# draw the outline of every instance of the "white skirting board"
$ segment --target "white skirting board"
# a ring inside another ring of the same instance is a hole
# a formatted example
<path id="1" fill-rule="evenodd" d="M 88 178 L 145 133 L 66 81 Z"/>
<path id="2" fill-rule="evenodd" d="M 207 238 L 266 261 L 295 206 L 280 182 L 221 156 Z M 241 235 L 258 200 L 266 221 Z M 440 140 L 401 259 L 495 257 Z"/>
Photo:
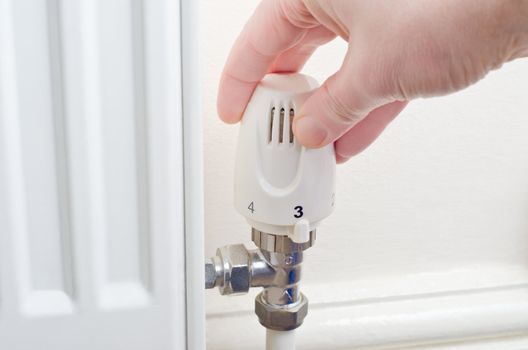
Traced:
<path id="1" fill-rule="evenodd" d="M 482 349 L 509 350 L 528 349 L 528 283 L 525 279 L 527 271 L 505 266 L 478 268 L 409 276 L 381 278 L 356 282 L 338 282 L 328 285 L 308 285 L 303 288 L 310 301 L 310 310 L 307 318 L 299 330 L 297 339 L 298 349 L 451 349 Z M 216 295 L 208 294 L 209 314 L 207 325 L 208 349 L 256 349 L 264 338 L 264 332 L 252 311 L 251 295 L 233 301 L 234 312 L 227 313 L 215 308 Z"/>

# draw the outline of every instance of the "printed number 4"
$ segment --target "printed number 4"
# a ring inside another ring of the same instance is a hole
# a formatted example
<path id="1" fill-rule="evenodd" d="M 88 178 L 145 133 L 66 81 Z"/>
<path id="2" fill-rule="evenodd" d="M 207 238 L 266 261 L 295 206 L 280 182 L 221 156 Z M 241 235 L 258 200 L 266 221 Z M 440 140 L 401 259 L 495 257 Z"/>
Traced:
<path id="1" fill-rule="evenodd" d="M 294 215 L 295 218 L 301 218 L 303 215 L 303 207 L 301 206 L 297 206 L 293 209 L 297 212 Z"/>
<path id="2" fill-rule="evenodd" d="M 248 207 L 248 209 L 252 212 L 250 213 L 254 213 L 254 204 L 255 203 L 251 202 Z"/>

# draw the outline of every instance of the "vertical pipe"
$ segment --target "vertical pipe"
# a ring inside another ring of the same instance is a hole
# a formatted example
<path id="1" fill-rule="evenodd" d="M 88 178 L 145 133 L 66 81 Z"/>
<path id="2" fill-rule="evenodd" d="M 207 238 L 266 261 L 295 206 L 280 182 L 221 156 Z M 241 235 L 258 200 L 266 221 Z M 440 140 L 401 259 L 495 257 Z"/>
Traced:
<path id="1" fill-rule="evenodd" d="M 278 331 L 267 329 L 266 336 L 266 350 L 295 350 L 295 330 L 287 331 Z"/>

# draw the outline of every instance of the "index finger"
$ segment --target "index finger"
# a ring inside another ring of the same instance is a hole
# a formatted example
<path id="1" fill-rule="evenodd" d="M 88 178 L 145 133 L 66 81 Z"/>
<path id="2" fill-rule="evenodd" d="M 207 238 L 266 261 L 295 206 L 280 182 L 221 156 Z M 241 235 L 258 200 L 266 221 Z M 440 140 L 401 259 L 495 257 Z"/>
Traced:
<path id="1" fill-rule="evenodd" d="M 295 25 L 290 18 L 295 17 L 307 17 L 308 12 L 302 10 L 302 1 L 265 0 L 261 2 L 237 39 L 229 55 L 222 74 L 219 87 L 217 106 L 218 112 L 222 120 L 229 123 L 235 123 L 240 120 L 247 104 L 256 86 L 268 71 L 276 58 L 283 52 L 297 44 L 306 34 L 309 29 L 317 24 L 304 18 Z"/>

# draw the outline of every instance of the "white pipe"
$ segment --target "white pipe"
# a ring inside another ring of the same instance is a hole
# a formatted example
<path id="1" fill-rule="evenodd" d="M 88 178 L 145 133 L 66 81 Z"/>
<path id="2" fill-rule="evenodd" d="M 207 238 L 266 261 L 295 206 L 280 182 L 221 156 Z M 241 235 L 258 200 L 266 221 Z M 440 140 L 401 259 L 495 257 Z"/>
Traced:
<path id="1" fill-rule="evenodd" d="M 266 336 L 266 350 L 295 350 L 295 330 L 287 331 L 278 331 L 267 329 Z"/>

